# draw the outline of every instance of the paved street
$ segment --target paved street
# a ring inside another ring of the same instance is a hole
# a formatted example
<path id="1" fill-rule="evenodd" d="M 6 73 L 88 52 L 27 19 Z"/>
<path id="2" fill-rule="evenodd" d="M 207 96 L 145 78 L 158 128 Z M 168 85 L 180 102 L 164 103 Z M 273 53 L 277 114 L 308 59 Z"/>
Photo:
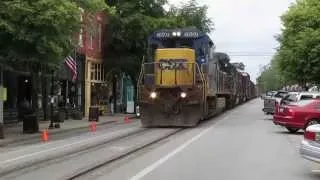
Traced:
<path id="1" fill-rule="evenodd" d="M 102 163 L 103 166 L 79 177 L 75 179 L 80 179 L 143 180 L 158 180 L 168 179 L 176 180 L 185 179 L 190 180 L 199 179 L 203 180 L 222 179 L 231 180 L 235 179 L 262 180 L 273 179 L 278 180 L 307 180 L 320 179 L 320 166 L 302 159 L 298 152 L 300 142 L 302 138 L 302 132 L 293 135 L 287 133 L 286 129 L 273 125 L 270 116 L 266 116 L 261 112 L 262 100 L 254 100 L 247 103 L 208 121 L 201 123 L 198 127 L 184 130 L 170 136 L 159 142 L 155 140 L 168 135 L 177 130 L 168 128 L 162 129 L 141 129 L 137 121 L 127 126 L 110 129 L 101 130 L 94 135 L 90 134 L 42 145 L 32 145 L 10 152 L 4 153 L 0 156 L 2 160 L 1 171 L 15 166 L 31 164 L 37 160 L 44 160 L 42 163 L 21 171 L 17 171 L 2 177 L 4 179 L 19 179 L 24 180 L 37 178 L 42 179 L 66 179 Z M 140 129 L 144 131 L 119 140 L 108 143 L 108 139 L 131 132 L 135 132 Z M 131 154 L 121 159 L 115 158 L 123 154 L 154 141 L 158 142 Z M 104 164 L 114 158 L 117 160 L 110 163 Z"/>
<path id="2" fill-rule="evenodd" d="M 271 116 L 264 116 L 261 110 L 262 106 L 262 100 L 254 100 L 225 114 L 208 123 L 207 127 L 199 127 L 181 135 L 173 138 L 154 148 L 151 148 L 107 167 L 101 168 L 81 179 L 102 179 L 122 180 L 126 179 L 137 180 L 141 179 L 146 180 L 161 180 L 165 179 L 180 180 L 192 180 L 196 179 L 207 180 L 217 179 L 230 180 L 242 179 L 251 180 L 265 180 L 269 179 L 282 180 L 304 180 L 319 179 L 320 166 L 306 161 L 299 156 L 298 150 L 300 141 L 302 138 L 302 133 L 291 135 L 283 128 L 272 125 Z"/>

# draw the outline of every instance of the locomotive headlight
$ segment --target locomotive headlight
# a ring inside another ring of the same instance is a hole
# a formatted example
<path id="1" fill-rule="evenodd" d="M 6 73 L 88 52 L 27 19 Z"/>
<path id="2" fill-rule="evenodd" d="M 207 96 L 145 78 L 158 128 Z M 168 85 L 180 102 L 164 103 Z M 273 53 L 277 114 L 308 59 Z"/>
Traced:
<path id="1" fill-rule="evenodd" d="M 180 97 L 182 98 L 186 98 L 187 94 L 185 92 L 181 92 Z"/>
<path id="2" fill-rule="evenodd" d="M 177 36 L 180 37 L 181 36 L 181 32 L 177 32 Z"/>
<path id="3" fill-rule="evenodd" d="M 151 98 L 154 99 L 157 97 L 157 93 L 155 92 L 151 92 L 150 95 Z"/>
<path id="4" fill-rule="evenodd" d="M 173 36 L 177 36 L 177 33 L 175 32 L 172 33 Z"/>

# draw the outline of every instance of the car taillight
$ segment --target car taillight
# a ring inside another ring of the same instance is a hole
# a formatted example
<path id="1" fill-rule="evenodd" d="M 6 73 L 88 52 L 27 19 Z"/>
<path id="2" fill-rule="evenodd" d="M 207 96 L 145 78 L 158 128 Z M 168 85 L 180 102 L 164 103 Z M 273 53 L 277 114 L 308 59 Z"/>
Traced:
<path id="1" fill-rule="evenodd" d="M 316 133 L 315 132 L 305 131 L 304 134 L 304 139 L 314 141 L 316 140 Z"/>
<path id="2" fill-rule="evenodd" d="M 283 112 L 287 114 L 293 115 L 294 113 L 294 111 L 290 108 L 284 108 L 284 111 Z"/>

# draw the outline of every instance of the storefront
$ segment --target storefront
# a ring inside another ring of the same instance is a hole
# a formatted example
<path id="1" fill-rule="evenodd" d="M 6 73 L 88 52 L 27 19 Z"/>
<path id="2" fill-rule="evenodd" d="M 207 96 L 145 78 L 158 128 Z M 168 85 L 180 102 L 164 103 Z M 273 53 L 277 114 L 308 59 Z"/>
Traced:
<path id="1" fill-rule="evenodd" d="M 19 106 L 23 101 L 27 101 L 30 104 L 37 103 L 36 108 L 37 106 L 38 118 L 41 120 L 49 120 L 51 115 L 51 107 L 56 108 L 60 106 L 67 106 L 71 108 L 75 108 L 82 112 L 83 112 L 84 97 L 82 92 L 84 91 L 84 85 L 83 74 L 84 70 L 83 57 L 78 54 L 77 58 L 77 64 L 78 74 L 76 82 L 72 82 L 71 79 L 72 75 L 69 69 L 62 62 L 59 69 L 55 72 L 53 78 L 51 74 L 39 74 L 40 76 L 39 81 L 36 83 L 38 87 L 33 87 L 35 83 L 33 81 L 30 73 L 26 72 L 20 72 L 4 71 L 3 76 L 3 84 L 7 89 L 7 101 L 4 102 L 4 119 L 5 123 L 14 122 L 18 120 L 19 110 Z M 35 91 L 33 90 L 36 88 L 38 89 L 37 100 L 36 102 L 32 102 L 32 97 Z"/>
<path id="2" fill-rule="evenodd" d="M 86 117 L 89 114 L 89 110 L 90 106 L 99 106 L 99 108 L 101 113 L 105 113 L 109 112 L 108 104 L 108 100 L 111 91 L 109 86 L 108 85 L 105 80 L 104 67 L 102 63 L 102 60 L 98 60 L 90 58 L 87 58 L 86 64 L 86 76 L 85 85 L 86 83 L 85 90 L 85 113 Z"/>
<path id="3" fill-rule="evenodd" d="M 122 105 L 123 103 L 125 113 L 134 113 L 134 108 L 135 104 L 134 99 L 135 92 L 134 90 L 134 86 L 130 77 L 124 74 L 122 74 L 121 83 L 121 89 L 122 95 L 121 100 L 122 98 Z"/>

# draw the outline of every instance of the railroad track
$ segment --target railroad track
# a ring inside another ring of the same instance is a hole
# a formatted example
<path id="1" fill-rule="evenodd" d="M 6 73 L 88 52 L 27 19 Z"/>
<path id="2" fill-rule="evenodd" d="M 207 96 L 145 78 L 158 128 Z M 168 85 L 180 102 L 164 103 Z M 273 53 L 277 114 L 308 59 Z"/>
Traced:
<path id="1" fill-rule="evenodd" d="M 133 123 L 133 127 L 126 127 L 127 129 L 120 128 L 114 132 L 116 134 L 111 138 L 103 134 L 98 134 L 92 135 L 92 138 L 99 138 L 99 143 L 95 143 L 85 142 L 86 146 L 62 155 L 44 159 L 31 165 L 16 168 L 4 173 L 0 172 L 0 176 L 6 179 L 31 179 L 34 177 L 46 177 L 47 180 L 52 179 L 82 179 L 99 169 L 131 156 L 137 154 L 143 150 L 167 139 L 169 139 L 189 130 L 189 128 L 149 128 L 151 129 L 142 128 L 138 125 Z M 210 124 L 215 123 L 223 118 L 214 117 L 214 121 L 204 121 L 196 128 L 204 128 Z M 116 132 L 121 131 L 121 134 Z"/>
<path id="2" fill-rule="evenodd" d="M 184 130 L 180 128 L 176 129 L 153 129 L 137 128 L 137 129 L 128 133 L 124 133 L 115 137 L 94 145 L 71 152 L 60 156 L 61 157 L 56 156 L 44 159 L 31 164 L 18 166 L 7 171 L 0 173 L 0 176 L 6 179 L 13 179 L 30 174 L 30 176 L 36 177 L 40 177 L 42 172 L 50 172 L 50 169 L 59 169 L 56 171 L 51 171 L 52 174 L 46 175 L 53 179 L 75 179 L 93 171 L 100 167 L 113 162 L 129 155 L 154 144 Z M 101 156 L 102 153 L 106 156 Z M 67 169 L 62 167 L 69 167 Z M 25 179 L 30 179 L 26 177 Z"/>
<path id="3" fill-rule="evenodd" d="M 77 179 L 87 175 L 102 167 L 112 163 L 126 157 L 131 155 L 139 151 L 168 138 L 181 132 L 185 130 L 186 129 L 181 128 L 180 129 L 176 129 L 169 131 L 165 133 L 159 137 L 150 139 L 133 148 L 128 148 L 128 150 L 124 150 L 123 153 L 121 153 L 113 157 L 109 158 L 94 165 L 74 174 L 69 175 L 66 179 L 71 180 Z M 142 136 L 133 136 L 126 138 L 126 140 L 122 143 L 136 141 Z M 160 129 L 154 130 L 151 129 L 141 134 L 143 136 L 150 133 L 150 134 L 155 132 L 159 130 Z"/>

